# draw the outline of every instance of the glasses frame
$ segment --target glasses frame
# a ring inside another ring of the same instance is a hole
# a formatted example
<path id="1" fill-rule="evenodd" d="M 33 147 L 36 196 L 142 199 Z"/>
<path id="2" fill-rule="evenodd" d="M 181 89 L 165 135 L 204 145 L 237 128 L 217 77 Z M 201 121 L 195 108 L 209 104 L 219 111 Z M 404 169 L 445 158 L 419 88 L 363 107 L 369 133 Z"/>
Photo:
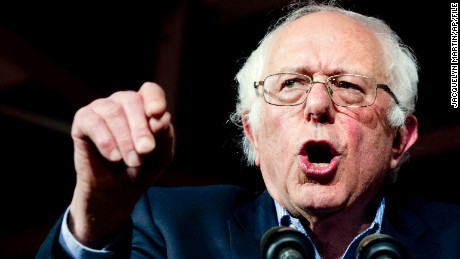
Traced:
<path id="1" fill-rule="evenodd" d="M 366 107 L 371 106 L 374 104 L 377 97 L 377 89 L 381 89 L 389 94 L 394 100 L 397 105 L 399 105 L 399 101 L 394 92 L 390 89 L 388 85 L 384 84 L 377 83 L 376 80 L 370 77 L 358 74 L 341 74 L 330 76 L 327 78 L 325 82 L 321 81 L 315 81 L 309 76 L 304 74 L 289 72 L 280 72 L 282 73 L 277 73 L 266 76 L 262 81 L 254 81 L 254 87 L 258 96 L 260 96 L 260 91 L 258 91 L 259 87 L 263 87 L 263 92 L 266 92 L 264 87 L 265 81 L 268 77 L 287 74 L 288 75 L 296 75 L 306 77 L 310 79 L 310 86 L 309 91 L 314 83 L 322 83 L 326 88 L 329 96 L 331 100 L 335 105 L 343 107 Z M 332 91 L 328 84 L 330 80 L 340 76 L 357 76 L 369 79 L 375 82 L 376 87 L 376 91 L 374 99 L 372 103 L 365 105 L 342 105 L 338 104 L 333 100 L 331 95 Z M 277 104 L 271 103 L 267 101 L 264 94 L 264 101 L 269 104 L 277 106 L 296 106 L 301 104 L 305 102 L 308 97 L 308 93 L 304 100 L 297 104 Z"/>

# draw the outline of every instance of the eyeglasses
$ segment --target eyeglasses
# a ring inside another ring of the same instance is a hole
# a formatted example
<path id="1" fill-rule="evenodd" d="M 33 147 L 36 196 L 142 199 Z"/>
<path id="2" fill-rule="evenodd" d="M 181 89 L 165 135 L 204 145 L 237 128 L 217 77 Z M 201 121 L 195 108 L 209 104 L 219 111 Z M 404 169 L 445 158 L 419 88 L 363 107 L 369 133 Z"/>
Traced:
<path id="1" fill-rule="evenodd" d="M 387 85 L 379 84 L 372 78 L 366 76 L 354 74 L 341 74 L 328 77 L 325 81 L 315 81 L 310 77 L 306 75 L 295 73 L 278 73 L 267 76 L 263 81 L 257 81 L 253 83 L 258 95 L 263 94 L 265 102 L 273 105 L 282 106 L 293 106 L 302 104 L 306 100 L 311 89 L 315 83 L 321 83 L 325 85 L 329 96 L 335 105 L 345 107 L 364 107 L 373 105 L 376 99 L 377 93 L 377 89 L 382 89 L 390 95 L 399 106 L 399 102 L 396 96 Z"/>

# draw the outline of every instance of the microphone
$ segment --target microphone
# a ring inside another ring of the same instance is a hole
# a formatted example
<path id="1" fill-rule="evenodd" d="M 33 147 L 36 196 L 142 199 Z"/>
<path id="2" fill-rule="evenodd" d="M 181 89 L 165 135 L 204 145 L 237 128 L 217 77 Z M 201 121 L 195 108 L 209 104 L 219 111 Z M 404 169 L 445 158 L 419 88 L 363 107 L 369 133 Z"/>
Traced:
<path id="1" fill-rule="evenodd" d="M 284 226 L 277 226 L 269 229 L 263 236 L 260 245 L 261 250 L 262 254 L 262 259 L 301 259 L 314 258 L 314 250 L 311 243 L 304 234 L 298 231 L 293 228 Z"/>
<path id="2" fill-rule="evenodd" d="M 410 258 L 409 254 L 407 250 L 404 245 L 391 236 L 383 234 L 371 234 L 363 239 L 359 244 L 356 253 L 356 258 L 359 259 L 406 259 Z"/>

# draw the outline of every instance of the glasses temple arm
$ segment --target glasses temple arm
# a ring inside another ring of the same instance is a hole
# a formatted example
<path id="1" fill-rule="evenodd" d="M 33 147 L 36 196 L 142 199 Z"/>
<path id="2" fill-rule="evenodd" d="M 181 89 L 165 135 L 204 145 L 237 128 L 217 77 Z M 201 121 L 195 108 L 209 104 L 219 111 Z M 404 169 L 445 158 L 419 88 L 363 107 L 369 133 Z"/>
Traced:
<path id="1" fill-rule="evenodd" d="M 397 105 L 399 105 L 399 101 L 395 94 L 393 92 L 389 87 L 389 86 L 382 84 L 377 84 L 377 88 L 379 88 L 387 92 L 394 100 Z"/>

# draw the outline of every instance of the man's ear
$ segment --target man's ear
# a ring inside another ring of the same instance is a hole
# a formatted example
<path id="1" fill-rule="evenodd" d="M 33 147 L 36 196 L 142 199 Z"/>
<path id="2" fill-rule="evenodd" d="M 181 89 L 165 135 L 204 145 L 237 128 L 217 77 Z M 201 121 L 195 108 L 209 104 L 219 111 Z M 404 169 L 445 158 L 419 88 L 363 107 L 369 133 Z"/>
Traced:
<path id="1" fill-rule="evenodd" d="M 418 123 L 417 118 L 413 115 L 409 115 L 405 121 L 405 127 L 400 127 L 398 128 L 393 141 L 392 154 L 392 159 L 390 165 L 391 169 L 395 169 L 403 158 L 407 157 L 405 155 L 408 150 L 414 145 L 418 138 Z"/>
<path id="2" fill-rule="evenodd" d="M 260 162 L 258 153 L 258 143 L 257 139 L 254 135 L 252 126 L 250 125 L 248 116 L 246 115 L 249 113 L 244 113 L 242 117 L 242 122 L 244 130 L 245 135 L 252 145 L 254 150 L 255 159 L 254 163 L 255 161 L 256 166 L 260 166 Z"/>

